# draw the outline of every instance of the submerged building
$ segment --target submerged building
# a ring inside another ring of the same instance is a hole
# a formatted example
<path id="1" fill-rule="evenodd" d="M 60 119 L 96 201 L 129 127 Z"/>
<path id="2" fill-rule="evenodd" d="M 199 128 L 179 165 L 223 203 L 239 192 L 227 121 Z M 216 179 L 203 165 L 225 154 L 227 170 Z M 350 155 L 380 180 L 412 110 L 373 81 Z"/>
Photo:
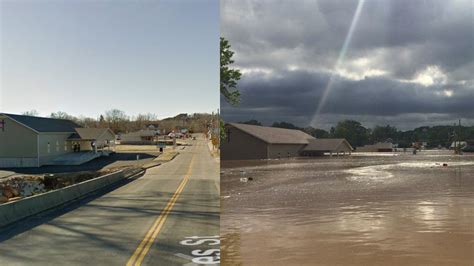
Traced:
<path id="1" fill-rule="evenodd" d="M 474 140 L 467 140 L 466 143 L 466 145 L 461 149 L 465 152 L 474 152 Z"/>
<path id="2" fill-rule="evenodd" d="M 302 156 L 306 156 L 321 155 L 325 153 L 348 153 L 353 150 L 349 143 L 344 139 L 317 139 L 310 135 L 299 130 L 278 128 L 235 123 L 226 123 L 225 130 L 226 139 L 221 142 L 221 160 L 238 160 L 269 159 Z"/>
<path id="3" fill-rule="evenodd" d="M 359 152 L 392 152 L 394 148 L 393 146 L 395 146 L 390 142 L 378 142 L 378 143 L 366 145 L 361 147 L 357 147 L 356 151 Z"/>
<path id="4" fill-rule="evenodd" d="M 303 149 L 300 154 L 304 156 L 318 156 L 326 154 L 326 153 L 339 155 L 340 154 L 351 154 L 353 148 L 346 139 L 338 138 L 340 139 L 311 139 L 308 144 Z"/>
<path id="5" fill-rule="evenodd" d="M 38 167 L 44 165 L 76 165 L 89 161 L 102 155 L 107 155 L 113 150 L 114 146 L 115 135 L 109 128 L 84 128 L 70 120 L 62 119 L 46 118 L 12 114 L 0 113 L 0 168 L 23 167 Z"/>

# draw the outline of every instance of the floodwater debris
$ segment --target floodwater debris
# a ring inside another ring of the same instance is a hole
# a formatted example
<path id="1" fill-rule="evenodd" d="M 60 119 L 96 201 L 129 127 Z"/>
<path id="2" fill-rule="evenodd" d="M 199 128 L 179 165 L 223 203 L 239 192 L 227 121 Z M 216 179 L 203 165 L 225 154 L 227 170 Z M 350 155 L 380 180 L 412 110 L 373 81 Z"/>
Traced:
<path id="1" fill-rule="evenodd" d="M 226 265 L 253 264 L 258 257 L 258 264 L 264 265 L 276 261 L 291 265 L 309 265 L 314 262 L 314 254 L 318 254 L 318 259 L 329 265 L 367 265 L 373 263 L 373 257 L 366 254 L 378 254 L 381 260 L 387 258 L 398 264 L 406 263 L 406 257 L 399 254 L 412 254 L 416 259 L 415 263 L 436 264 L 440 261 L 449 261 L 461 265 L 471 265 L 473 196 L 474 186 L 474 154 L 456 158 L 450 151 L 432 151 L 426 150 L 415 156 L 363 156 L 339 158 L 307 158 L 280 163 L 251 161 L 247 163 L 228 161 L 221 166 L 226 175 L 221 176 L 221 194 L 232 196 L 221 202 L 221 233 L 224 237 L 222 247 Z M 236 183 L 241 178 L 251 176 L 258 182 L 249 184 Z M 266 243 L 257 249 L 245 248 L 246 243 Z M 247 171 L 247 176 L 241 176 L 240 170 Z M 266 241 L 275 238 L 275 231 L 279 234 L 275 241 Z M 438 245 L 447 241 L 451 245 Z M 346 257 L 339 254 L 351 254 Z"/>
<path id="2" fill-rule="evenodd" d="M 242 177 L 240 178 L 240 182 L 241 182 L 245 183 L 249 181 L 253 181 L 253 178 L 251 177 Z"/>

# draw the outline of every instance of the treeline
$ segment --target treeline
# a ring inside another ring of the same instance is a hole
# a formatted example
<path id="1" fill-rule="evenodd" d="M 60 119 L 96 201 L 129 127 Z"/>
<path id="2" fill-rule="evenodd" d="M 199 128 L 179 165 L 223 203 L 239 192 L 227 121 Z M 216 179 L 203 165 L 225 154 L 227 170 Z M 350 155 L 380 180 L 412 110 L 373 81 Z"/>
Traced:
<path id="1" fill-rule="evenodd" d="M 202 113 L 187 114 L 185 113 L 172 117 L 159 120 L 156 114 L 151 113 L 141 114 L 134 116 L 127 115 L 124 111 L 116 109 L 111 109 L 100 115 L 96 118 L 81 116 L 74 116 L 61 111 L 50 113 L 49 118 L 66 119 L 71 120 L 82 126 L 87 128 L 108 127 L 116 133 L 125 133 L 132 132 L 144 129 L 149 125 L 153 125 L 159 129 L 166 133 L 176 130 L 186 128 L 191 132 L 207 132 L 208 127 L 213 120 L 216 120 L 216 115 L 212 114 Z M 39 116 L 38 112 L 34 110 L 25 112 L 24 115 Z"/>
<path id="2" fill-rule="evenodd" d="M 354 147 L 359 147 L 364 145 L 387 141 L 388 140 L 398 144 L 400 148 L 409 147 L 415 142 L 426 142 L 428 148 L 443 147 L 449 147 L 454 140 L 474 140 L 474 126 L 434 126 L 430 127 L 426 126 L 416 128 L 412 130 L 402 131 L 393 126 L 388 125 L 384 126 L 376 126 L 373 128 L 365 128 L 360 122 L 352 120 L 345 120 L 337 123 L 336 127 L 332 127 L 329 131 L 312 127 L 306 127 L 302 128 L 287 122 L 273 122 L 272 127 L 292 129 L 299 129 L 317 138 L 345 138 Z M 240 123 L 258 125 L 262 125 L 258 120 L 248 120 Z"/>

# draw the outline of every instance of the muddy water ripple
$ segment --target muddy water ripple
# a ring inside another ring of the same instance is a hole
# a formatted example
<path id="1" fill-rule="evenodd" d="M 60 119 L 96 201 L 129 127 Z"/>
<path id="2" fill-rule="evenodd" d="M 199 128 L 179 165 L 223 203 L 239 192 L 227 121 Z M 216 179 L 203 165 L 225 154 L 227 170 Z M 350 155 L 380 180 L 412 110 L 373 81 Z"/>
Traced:
<path id="1" fill-rule="evenodd" d="M 456 156 L 446 153 L 423 152 L 418 155 L 380 156 L 361 156 L 271 161 L 223 162 L 221 180 L 222 187 L 221 214 L 222 255 L 223 265 L 465 265 L 473 265 L 474 257 L 474 156 Z M 241 182 L 241 177 L 252 177 L 253 181 Z"/>

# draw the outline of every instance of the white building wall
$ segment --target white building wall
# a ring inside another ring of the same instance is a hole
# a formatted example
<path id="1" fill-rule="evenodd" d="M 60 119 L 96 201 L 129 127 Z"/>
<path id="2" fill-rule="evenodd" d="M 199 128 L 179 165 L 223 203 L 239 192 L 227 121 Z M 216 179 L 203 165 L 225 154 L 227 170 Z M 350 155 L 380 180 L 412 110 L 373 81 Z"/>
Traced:
<path id="1" fill-rule="evenodd" d="M 39 159 L 40 165 L 50 164 L 53 160 L 63 155 L 68 154 L 73 152 L 71 142 L 67 140 L 71 133 L 52 133 L 44 134 L 44 133 L 39 135 L 38 150 L 39 148 Z"/>

